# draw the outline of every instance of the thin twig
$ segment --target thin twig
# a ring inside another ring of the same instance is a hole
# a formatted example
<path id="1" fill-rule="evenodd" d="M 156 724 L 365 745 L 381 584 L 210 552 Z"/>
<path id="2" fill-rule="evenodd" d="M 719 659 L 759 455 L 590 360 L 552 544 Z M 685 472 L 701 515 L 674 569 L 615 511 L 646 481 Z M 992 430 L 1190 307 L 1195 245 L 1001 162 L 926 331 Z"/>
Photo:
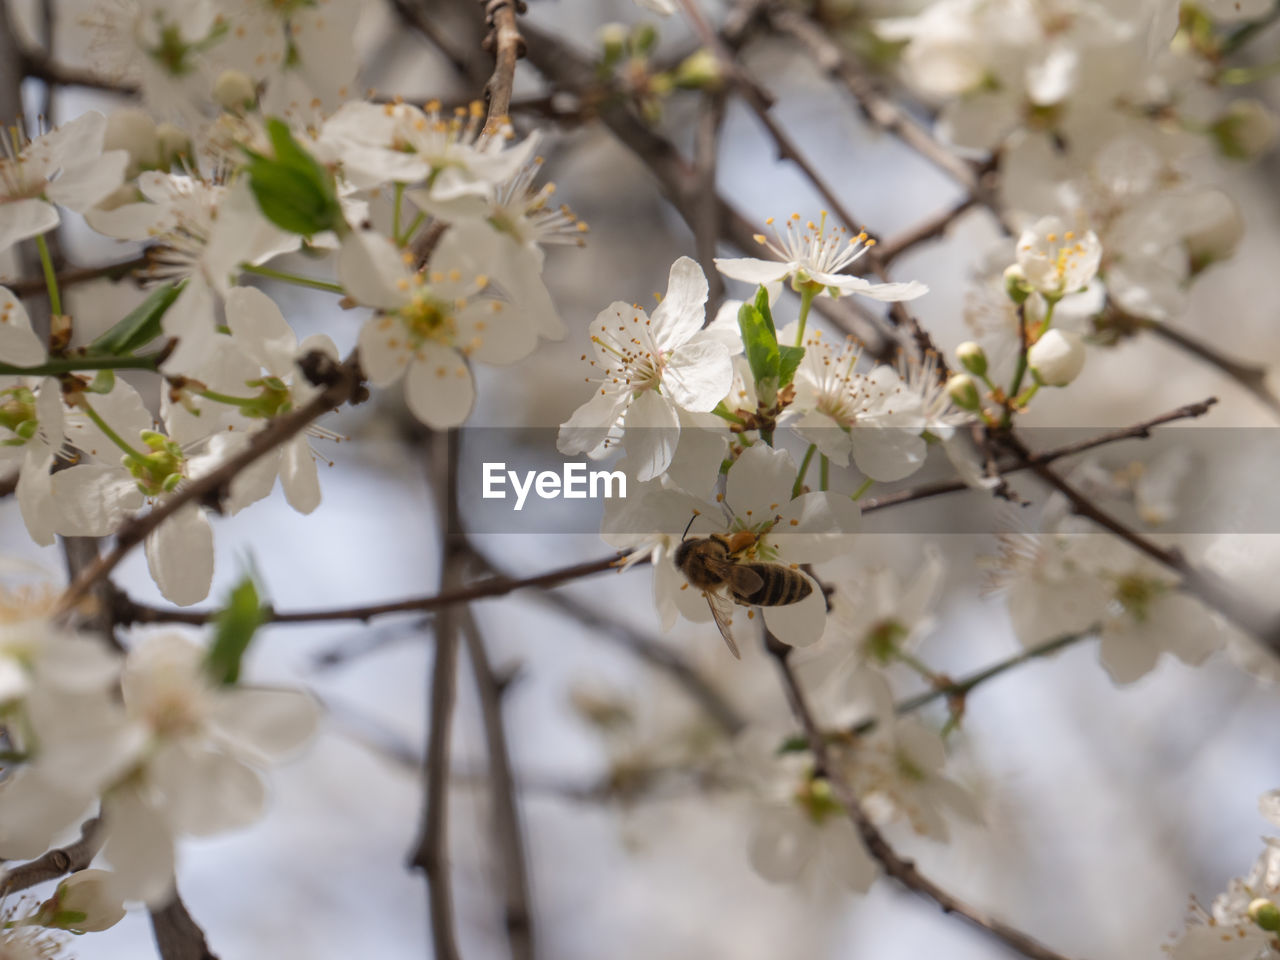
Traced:
<path id="1" fill-rule="evenodd" d="M 1218 400 L 1212 397 L 1205 400 L 1184 406 L 1125 428 L 1118 429 L 1048 450 L 1030 453 L 1027 459 L 1017 459 L 997 465 L 999 474 L 1005 475 L 1031 469 L 1032 462 L 1046 464 L 1110 444 L 1130 439 L 1145 439 L 1153 428 L 1180 420 L 1197 418 L 1206 414 Z M 945 494 L 973 489 L 959 479 L 925 484 L 859 502 L 864 514 L 904 503 L 918 501 Z"/>
<path id="2" fill-rule="evenodd" d="M 168 518 L 188 504 L 203 503 L 216 505 L 231 482 L 241 471 L 304 429 L 317 418 L 342 404 L 357 398 L 362 387 L 358 363 L 354 355 L 340 366 L 323 354 L 315 352 L 302 359 L 306 364 L 319 363 L 327 382 L 319 394 L 303 407 L 273 419 L 261 430 L 253 435 L 242 451 L 205 476 L 186 483 L 148 513 L 130 518 L 117 530 L 115 546 L 97 559 L 74 580 L 59 600 L 57 614 L 64 617 L 101 581 L 107 577 L 127 554 Z"/>
<path id="3" fill-rule="evenodd" d="M 526 856 L 517 800 L 517 792 L 502 713 L 502 686 L 495 675 L 473 613 L 465 606 L 460 611 L 462 632 L 466 643 L 481 710 L 487 750 L 494 833 L 502 867 L 505 927 L 513 960 L 532 960 L 534 953 L 533 921 Z"/>
<path id="4" fill-rule="evenodd" d="M 22 53 L 26 73 L 55 86 L 73 86 L 115 93 L 125 96 L 134 96 L 140 92 L 138 85 L 117 80 L 99 73 L 53 62 L 47 56 L 43 51 L 27 50 Z"/>
<path id="5" fill-rule="evenodd" d="M 115 280 L 124 279 L 138 270 L 148 267 L 150 260 L 148 255 L 144 254 L 129 259 L 92 267 L 81 267 L 69 268 L 59 271 L 56 277 L 60 289 L 97 279 L 104 278 Z M 22 297 L 36 296 L 44 293 L 47 286 L 43 277 L 20 278 L 4 285 L 16 296 Z"/>
<path id="6" fill-rule="evenodd" d="M 436 640 L 429 685 L 428 742 L 424 763 L 424 800 L 419 837 L 410 859 L 411 865 L 422 870 L 426 876 L 434 958 L 441 960 L 459 960 L 448 858 L 448 794 L 452 725 L 456 695 L 457 666 L 461 607 L 449 606 L 440 610 L 433 623 Z M 457 429 L 432 436 L 432 461 L 441 545 L 440 589 L 443 594 L 457 588 L 462 578 L 462 538 L 453 531 L 458 530 L 457 474 L 460 448 Z"/>
<path id="7" fill-rule="evenodd" d="M 485 3 L 486 21 L 491 29 L 484 42 L 484 49 L 493 52 L 495 60 L 494 71 L 486 87 L 488 110 L 485 127 L 486 132 L 494 132 L 506 121 L 509 112 L 517 60 L 524 54 L 524 43 L 517 26 L 516 18 L 518 13 L 524 12 L 524 0 L 480 0 Z"/>
<path id="8" fill-rule="evenodd" d="M 794 715 L 803 727 L 818 775 L 825 778 L 859 834 L 864 845 L 886 874 L 920 897 L 937 905 L 945 913 L 960 916 L 1012 950 L 1034 960 L 1067 960 L 1063 955 L 1041 943 L 1022 931 L 988 915 L 956 897 L 920 873 L 914 863 L 901 857 L 889 844 L 863 810 L 855 793 L 837 766 L 832 763 L 828 743 L 817 723 L 788 660 L 791 648 L 767 634 L 767 644 L 779 667 L 785 692 Z"/>
<path id="9" fill-rule="evenodd" d="M 558 568 L 539 574 L 521 578 L 495 577 L 426 596 L 390 602 L 330 609 L 291 611 L 276 611 L 268 606 L 263 609 L 264 623 L 293 624 L 350 620 L 367 621 L 376 617 L 399 613 L 441 610 L 460 604 L 505 595 L 524 588 L 544 588 L 599 573 L 620 568 L 622 557 L 615 555 Z M 119 595 L 115 601 L 118 607 L 117 619 L 120 624 L 172 622 L 198 625 L 207 623 L 219 613 L 215 610 L 189 610 L 155 607 L 140 603 Z"/>
<path id="10" fill-rule="evenodd" d="M 82 823 L 80 838 L 67 846 L 50 850 L 38 858 L 0 872 L 0 898 L 80 870 L 86 869 L 94 858 L 105 840 L 105 832 L 101 828 L 101 820 L 96 816 Z"/>

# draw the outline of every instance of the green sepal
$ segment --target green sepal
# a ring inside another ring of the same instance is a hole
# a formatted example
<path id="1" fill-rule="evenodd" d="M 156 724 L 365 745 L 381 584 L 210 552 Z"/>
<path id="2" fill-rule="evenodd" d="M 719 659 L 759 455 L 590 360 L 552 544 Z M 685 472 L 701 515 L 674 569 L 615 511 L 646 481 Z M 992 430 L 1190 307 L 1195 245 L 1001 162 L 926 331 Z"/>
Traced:
<path id="1" fill-rule="evenodd" d="M 216 683 L 223 685 L 234 685 L 239 679 L 242 660 L 258 628 L 266 619 L 266 612 L 261 602 L 256 583 L 251 575 L 246 575 L 232 590 L 225 605 L 214 618 L 214 639 L 205 660 L 205 668 Z"/>
<path id="2" fill-rule="evenodd" d="M 104 355 L 122 356 L 131 354 L 160 336 L 162 332 L 161 322 L 165 313 L 176 300 L 186 284 L 185 280 L 178 284 L 168 283 L 156 289 L 136 308 L 91 343 L 88 349 L 88 355 Z"/>

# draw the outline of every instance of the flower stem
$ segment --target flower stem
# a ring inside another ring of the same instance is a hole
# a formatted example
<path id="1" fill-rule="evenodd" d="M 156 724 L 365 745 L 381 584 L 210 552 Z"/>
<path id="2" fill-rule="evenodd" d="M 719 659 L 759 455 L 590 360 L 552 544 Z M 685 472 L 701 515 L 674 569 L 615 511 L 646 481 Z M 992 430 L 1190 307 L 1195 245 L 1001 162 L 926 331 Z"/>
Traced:
<path id="1" fill-rule="evenodd" d="M 829 474 L 830 462 L 827 456 L 823 454 L 820 459 L 820 487 L 821 491 L 826 492 L 829 488 Z"/>
<path id="2" fill-rule="evenodd" d="M 397 246 L 403 245 L 403 240 L 401 236 L 401 208 L 403 199 L 404 187 L 404 183 L 396 182 L 394 189 L 392 236 Z"/>
<path id="3" fill-rule="evenodd" d="M 159 354 L 143 356 L 115 356 L 111 355 L 61 358 L 50 359 L 43 363 L 28 367 L 23 367 L 0 363 L 0 375 L 11 376 L 52 376 L 86 370 L 119 369 L 133 369 L 156 370 Z"/>
<path id="4" fill-rule="evenodd" d="M 850 497 L 855 501 L 856 501 L 866 494 L 874 482 L 873 478 L 868 477 Z"/>
<path id="5" fill-rule="evenodd" d="M 816 444 L 810 444 L 804 455 L 795 481 L 793 485 L 792 494 L 793 499 L 799 497 L 803 488 L 803 483 L 812 459 L 816 451 Z"/>
<path id="6" fill-rule="evenodd" d="M 299 286 L 341 294 L 346 294 L 345 288 L 340 284 L 297 275 L 267 267 L 248 264 L 242 264 L 241 269 L 245 272 L 294 284 Z"/>
<path id="7" fill-rule="evenodd" d="M 129 445 L 93 408 L 85 396 L 81 394 L 76 401 L 93 423 L 117 446 L 131 459 L 143 465 L 147 464 L 146 457 Z"/>
<path id="8" fill-rule="evenodd" d="M 805 285 L 801 293 L 801 300 L 798 318 L 798 329 L 795 343 L 796 347 L 803 346 L 804 337 L 807 319 L 812 303 L 818 291 L 810 285 Z"/>
<path id="9" fill-rule="evenodd" d="M 712 413 L 727 421 L 737 424 L 745 424 L 744 420 L 735 414 L 721 401 L 713 410 Z"/>
<path id="10" fill-rule="evenodd" d="M 50 303 L 51 314 L 62 315 L 62 306 L 56 273 L 48 246 L 44 235 L 36 235 L 35 240 L 39 252 Z"/>

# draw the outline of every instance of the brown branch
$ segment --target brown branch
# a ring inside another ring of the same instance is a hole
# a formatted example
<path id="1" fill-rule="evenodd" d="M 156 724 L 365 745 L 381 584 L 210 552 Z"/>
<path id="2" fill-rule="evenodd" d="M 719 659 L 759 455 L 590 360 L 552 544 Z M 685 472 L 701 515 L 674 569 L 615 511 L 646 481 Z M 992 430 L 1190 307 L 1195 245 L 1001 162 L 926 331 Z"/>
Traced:
<path id="1" fill-rule="evenodd" d="M 105 840 L 105 833 L 101 828 L 101 819 L 95 816 L 82 824 L 80 838 L 67 846 L 50 850 L 36 859 L 9 869 L 0 875 L 0 898 L 83 869 L 87 868 L 94 858 Z"/>
<path id="2" fill-rule="evenodd" d="M 509 749 L 502 713 L 502 687 L 492 667 L 474 616 L 468 607 L 461 607 L 461 623 L 479 699 L 486 742 L 494 833 L 502 867 L 505 927 L 513 960 L 532 960 L 534 953 L 533 921 L 526 856 Z"/>
<path id="3" fill-rule="evenodd" d="M 54 86 L 73 86 L 115 93 L 125 96 L 136 96 L 140 91 L 137 85 L 117 80 L 95 72 L 53 62 L 42 50 L 24 50 L 21 55 L 26 73 Z"/>
<path id="4" fill-rule="evenodd" d="M 996 438 L 1016 456 L 1027 463 L 1030 470 L 1065 497 L 1077 514 L 1090 520 L 1179 576 L 1181 588 L 1275 651 L 1280 652 L 1280 618 L 1262 611 L 1256 604 L 1214 573 L 1195 566 L 1188 561 L 1179 550 L 1161 546 L 1095 505 L 1091 500 L 1038 459 L 1011 433 L 1002 433 Z"/>
<path id="5" fill-rule="evenodd" d="M 922 874 L 912 861 L 903 858 L 893 849 L 863 810 L 851 786 L 832 762 L 828 743 L 817 723 L 788 660 L 791 648 L 766 632 L 766 644 L 778 665 L 786 695 L 794 715 L 803 727 L 813 758 L 817 775 L 824 777 L 856 829 L 868 851 L 886 873 L 916 895 L 939 906 L 944 913 L 960 916 L 1010 949 L 1032 960 L 1066 960 L 1065 956 L 1050 948 L 1018 929 L 981 911 L 956 897 Z"/>
<path id="6" fill-rule="evenodd" d="M 266 623 L 291 624 L 352 620 L 363 621 L 390 614 L 441 610 L 478 600 L 502 596 L 526 587 L 542 588 L 555 586 L 568 581 L 620 568 L 622 558 L 616 555 L 553 569 L 545 573 L 522 578 L 494 577 L 469 585 L 441 591 L 427 596 L 374 604 L 328 609 L 293 611 L 276 611 L 268 606 L 263 611 Z M 189 610 L 155 607 L 139 603 L 119 594 L 114 602 L 118 608 L 117 621 L 122 624 L 171 622 L 198 625 L 209 622 L 218 614 L 218 610 Z"/>
<path id="7" fill-rule="evenodd" d="M 486 22 L 490 29 L 483 44 L 485 50 L 493 52 L 495 60 L 494 71 L 486 87 L 488 110 L 485 127 L 486 132 L 495 132 L 507 118 L 509 113 L 517 59 L 524 55 L 524 43 L 517 26 L 516 15 L 525 11 L 524 0 L 480 0 L 485 3 Z"/>
<path id="8" fill-rule="evenodd" d="M 216 506 L 230 483 L 241 471 L 294 435 L 300 432 L 320 416 L 345 403 L 359 399 L 362 383 L 355 354 L 339 366 L 324 354 L 311 353 L 301 361 L 316 370 L 325 387 L 315 398 L 297 410 L 273 419 L 261 430 L 253 435 L 243 450 L 204 477 L 186 483 L 148 513 L 130 518 L 117 530 L 115 547 L 97 559 L 72 582 L 58 602 L 57 615 L 65 616 L 102 580 L 106 578 L 125 556 L 163 522 L 186 505 L 196 503 Z"/>
<path id="9" fill-rule="evenodd" d="M 1267 384 L 1267 371 L 1265 367 L 1246 364 L 1231 358 L 1217 349 L 1157 320 L 1143 319 L 1140 323 L 1141 327 L 1150 331 L 1158 337 L 1222 371 L 1263 404 L 1274 414 L 1280 414 L 1280 400 Z"/>
<path id="10" fill-rule="evenodd" d="M 204 933 L 189 914 L 175 886 L 171 900 L 162 907 L 149 910 L 154 938 L 162 960 L 218 960 L 207 944 Z"/>
<path id="11" fill-rule="evenodd" d="M 60 289 L 97 279 L 105 278 L 117 281 L 126 278 L 136 270 L 146 268 L 150 262 L 147 253 L 129 259 L 92 267 L 68 268 L 57 273 L 57 281 Z M 43 277 L 29 277 L 2 284 L 19 297 L 27 297 L 43 294 L 46 290 L 46 284 Z"/>
<path id="12" fill-rule="evenodd" d="M 459 960 L 448 858 L 448 791 L 453 713 L 456 700 L 457 665 L 462 609 L 453 605 L 441 609 L 434 622 L 436 644 L 429 685 L 427 748 L 423 765 L 424 799 L 419 837 L 410 859 L 410 865 L 422 870 L 427 881 L 433 955 L 440 960 Z M 432 435 L 431 459 L 435 480 L 433 484 L 441 542 L 440 590 L 443 594 L 460 586 L 466 543 L 460 535 L 457 482 L 460 441 L 457 429 Z"/>
<path id="13" fill-rule="evenodd" d="M 1144 439 L 1150 436 L 1150 431 L 1156 427 L 1183 419 L 1193 419 L 1205 415 L 1218 399 L 1212 397 L 1197 403 L 1189 404 L 1131 426 L 1115 430 L 1048 450 L 1031 453 L 1025 458 L 998 465 L 999 475 L 1005 475 L 1031 469 L 1033 463 L 1046 464 L 1110 444 L 1130 439 Z M 864 514 L 908 502 L 918 501 L 945 494 L 972 489 L 961 480 L 950 480 L 921 485 L 859 502 Z"/>

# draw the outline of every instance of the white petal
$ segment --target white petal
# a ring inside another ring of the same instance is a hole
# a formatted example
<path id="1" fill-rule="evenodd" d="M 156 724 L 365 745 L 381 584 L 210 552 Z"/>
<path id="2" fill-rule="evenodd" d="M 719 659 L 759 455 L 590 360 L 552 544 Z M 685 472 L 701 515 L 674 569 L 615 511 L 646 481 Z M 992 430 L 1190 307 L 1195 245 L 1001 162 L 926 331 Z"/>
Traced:
<path id="1" fill-rule="evenodd" d="M 781 281 L 793 271 L 795 265 L 791 263 L 751 258 L 718 258 L 713 261 L 720 273 L 727 277 L 757 285 L 767 285 Z"/>
<path id="2" fill-rule="evenodd" d="M 841 276 L 828 278 L 839 281 L 831 284 L 845 293 L 853 293 L 883 302 L 910 301 L 927 293 L 929 288 L 919 281 L 874 284 L 862 278 Z"/>
<path id="3" fill-rule="evenodd" d="M 309 514 L 320 504 L 321 496 L 317 465 L 305 437 L 300 436 L 285 444 L 281 451 L 279 466 L 280 480 L 288 503 L 301 514 Z"/>
<path id="4" fill-rule="evenodd" d="M 720 341 L 698 338 L 677 348 L 670 354 L 662 379 L 663 389 L 676 404 L 691 412 L 710 412 L 727 395 L 734 379 L 731 356 Z"/>
<path id="5" fill-rule="evenodd" d="M 853 457 L 859 470 L 872 479 L 882 482 L 890 482 L 902 479 L 914 473 L 923 466 L 927 453 L 927 445 L 919 433 L 894 427 L 863 426 L 856 423 L 851 429 L 850 436 Z"/>
<path id="6" fill-rule="evenodd" d="M 860 508 L 848 495 L 828 492 L 811 492 L 782 505 L 776 512 L 780 519 L 768 536 L 768 540 L 777 548 L 780 558 L 785 558 L 786 562 L 818 562 L 835 558 L 847 552 L 851 544 L 849 536 L 860 528 Z"/>
<path id="7" fill-rule="evenodd" d="M 708 283 L 699 263 L 688 257 L 679 257 L 671 267 L 667 292 L 651 315 L 655 340 L 661 349 L 667 352 L 684 343 L 702 328 L 705 318 L 705 305 L 708 295 Z"/>
<path id="8" fill-rule="evenodd" d="M 293 371 L 293 361 L 298 349 L 297 337 L 278 306 L 269 296 L 254 288 L 236 286 L 226 294 L 226 322 L 238 346 L 275 377 L 289 377 Z"/>
<path id="9" fill-rule="evenodd" d="M 410 278 L 410 272 L 399 251 L 391 241 L 379 234 L 371 232 L 354 232 L 344 238 L 337 262 L 337 271 L 342 284 L 349 294 L 360 304 L 385 310 L 394 310 L 404 305 L 408 298 L 400 284 Z"/>
<path id="10" fill-rule="evenodd" d="M 46 233 L 56 227 L 59 222 L 58 212 L 54 206 L 42 200 L 34 198 L 27 198 L 0 204 L 0 251 L 4 251 L 15 243 Z"/>
<path id="11" fill-rule="evenodd" d="M 806 598 L 797 603 L 783 606 L 760 607 L 767 627 L 779 640 L 789 645 L 798 647 L 810 645 L 820 640 L 824 631 L 827 613 L 825 599 L 819 586 L 811 581 L 813 590 Z"/>
<path id="12" fill-rule="evenodd" d="M 106 536 L 112 534 L 127 517 L 142 507 L 144 500 L 135 483 L 118 468 L 99 464 L 81 464 L 57 472 L 51 479 L 53 495 L 60 514 L 57 527 L 59 533 L 74 536 Z"/>
<path id="13" fill-rule="evenodd" d="M 802 814 L 791 806 L 776 806 L 759 811 L 748 841 L 748 859 L 753 869 L 764 879 L 776 883 L 786 883 L 796 880 L 817 851 L 820 841 L 816 828 L 805 821 Z"/>
<path id="14" fill-rule="evenodd" d="M 624 418 L 626 432 L 625 441 L 629 461 L 634 464 L 637 479 L 641 481 L 650 480 L 664 473 L 669 467 L 679 439 L 680 429 L 676 408 L 665 398 L 652 389 L 641 393 L 629 407 Z"/>
<path id="15" fill-rule="evenodd" d="M 172 827 L 156 809 L 144 802 L 136 791 L 126 786 L 108 793 L 103 800 L 103 809 L 108 835 L 102 853 L 114 870 L 120 891 L 126 900 L 140 900 L 159 907 L 172 895 L 175 855 Z"/>
<path id="16" fill-rule="evenodd" d="M 467 351 L 468 356 L 481 362 L 504 365 L 512 363 L 529 355 L 537 346 L 537 330 L 517 305 L 494 300 L 482 299 L 469 304 L 455 315 L 458 331 L 457 344 Z"/>
<path id="17" fill-rule="evenodd" d="M 398 380 L 409 363 L 412 355 L 404 344 L 405 331 L 397 319 L 376 314 L 368 319 L 362 327 L 359 335 L 360 363 L 366 378 L 374 387 L 386 387 Z"/>
<path id="18" fill-rule="evenodd" d="M 746 519 L 749 511 L 753 522 L 761 522 L 771 519 L 791 500 L 791 490 L 796 477 L 796 467 L 789 453 L 758 442 L 747 449 L 729 470 L 726 486 L 726 503 L 736 516 Z"/>
<path id="19" fill-rule="evenodd" d="M 475 385 L 471 374 L 461 356 L 453 349 L 431 342 L 423 345 L 408 369 L 405 380 L 405 397 L 408 407 L 420 421 L 436 429 L 445 429 L 457 426 L 464 422 L 472 409 L 475 397 Z"/>
<path id="20" fill-rule="evenodd" d="M 834 875 L 851 891 L 862 893 L 868 891 L 879 874 L 879 867 L 870 855 L 850 822 L 844 819 L 832 823 L 824 830 L 822 838 L 822 854 L 824 862 Z"/>
<path id="21" fill-rule="evenodd" d="M 28 456 L 21 471 L 15 493 L 24 522 L 33 541 L 42 546 L 53 544 L 58 524 L 58 509 L 54 499 L 51 472 L 54 460 L 53 455 L 47 453 L 42 456 L 32 456 L 34 449 Z"/>
<path id="22" fill-rule="evenodd" d="M 557 441 L 557 449 L 563 454 L 588 453 L 598 448 L 615 427 L 625 407 L 626 398 L 622 393 L 601 389 L 596 391 L 588 401 L 577 408 L 568 420 L 561 425 Z"/>
<path id="23" fill-rule="evenodd" d="M 84 212 L 105 198 L 123 183 L 125 170 L 129 161 L 129 154 L 121 149 L 104 153 L 100 157 L 86 158 L 64 168 L 60 176 L 47 187 L 46 194 L 49 199 L 76 212 Z"/>
<path id="24" fill-rule="evenodd" d="M 265 790 L 258 773 L 231 757 L 199 747 L 174 744 L 161 749 L 151 762 L 152 781 L 165 797 L 165 808 L 176 832 L 198 836 L 205 836 L 246 826 L 260 817 L 265 805 Z"/>
<path id="25" fill-rule="evenodd" d="M 275 761 L 295 752 L 314 736 L 319 722 L 319 707 L 314 698 L 300 690 L 237 686 L 220 691 L 210 715 L 210 720 L 218 729 L 220 735 L 238 752 L 244 752 L 247 759 L 259 762 Z"/>
<path id="26" fill-rule="evenodd" d="M 164 597 L 177 605 L 186 606 L 206 598 L 212 582 L 214 562 L 213 532 L 205 511 L 195 504 L 188 504 L 163 522 L 145 539 L 145 550 L 149 571 Z"/>
<path id="27" fill-rule="evenodd" d="M 45 363 L 46 353 L 43 343 L 31 328 L 25 312 L 16 301 L 0 302 L 0 356 L 5 363 L 20 366 L 33 366 Z"/>

